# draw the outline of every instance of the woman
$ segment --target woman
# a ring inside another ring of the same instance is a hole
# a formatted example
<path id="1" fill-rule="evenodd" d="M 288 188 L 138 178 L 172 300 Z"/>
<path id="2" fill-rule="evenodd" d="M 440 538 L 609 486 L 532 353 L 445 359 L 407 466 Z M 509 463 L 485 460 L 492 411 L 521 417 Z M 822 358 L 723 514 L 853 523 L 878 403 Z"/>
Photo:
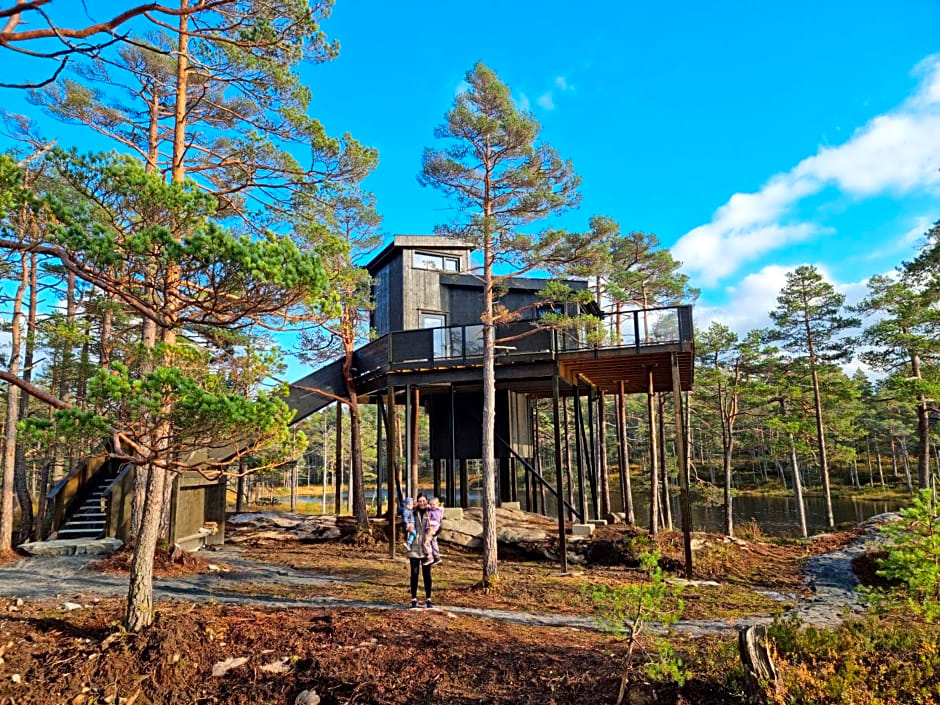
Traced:
<path id="1" fill-rule="evenodd" d="M 419 493 L 416 498 L 413 512 L 414 516 L 414 528 L 416 535 L 407 554 L 410 564 L 410 576 L 411 608 L 418 607 L 417 592 L 420 572 L 422 574 L 425 594 L 425 608 L 433 608 L 431 597 L 432 586 L 431 565 L 422 565 L 425 558 L 423 550 L 426 536 L 429 530 L 428 509 L 428 501 L 425 493 Z"/>

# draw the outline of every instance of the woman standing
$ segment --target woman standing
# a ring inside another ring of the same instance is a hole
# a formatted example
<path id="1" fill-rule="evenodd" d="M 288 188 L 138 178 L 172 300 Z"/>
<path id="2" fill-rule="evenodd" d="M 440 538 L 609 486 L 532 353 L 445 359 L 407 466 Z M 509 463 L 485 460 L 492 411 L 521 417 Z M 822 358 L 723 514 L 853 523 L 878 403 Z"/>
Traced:
<path id="1" fill-rule="evenodd" d="M 425 596 L 425 608 L 433 608 L 431 597 L 432 586 L 431 565 L 422 565 L 425 558 L 424 551 L 425 539 L 429 530 L 428 507 L 428 501 L 425 493 L 419 493 L 416 498 L 413 512 L 414 516 L 414 528 L 416 535 L 407 554 L 410 564 L 410 578 L 411 608 L 418 607 L 417 593 L 419 578 L 419 573 L 422 574 Z"/>

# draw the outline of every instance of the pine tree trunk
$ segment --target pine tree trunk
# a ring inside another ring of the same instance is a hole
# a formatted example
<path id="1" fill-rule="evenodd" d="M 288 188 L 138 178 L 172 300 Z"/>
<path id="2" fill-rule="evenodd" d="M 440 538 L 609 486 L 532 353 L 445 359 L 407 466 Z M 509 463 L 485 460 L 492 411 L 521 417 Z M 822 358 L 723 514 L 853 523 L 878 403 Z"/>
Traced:
<path id="1" fill-rule="evenodd" d="M 826 505 L 826 520 L 828 529 L 835 529 L 835 524 L 831 497 L 829 468 L 824 428 L 822 404 L 817 371 L 815 366 L 815 362 L 811 361 L 812 369 L 811 373 L 813 386 L 818 445 L 821 477 Z"/>
<path id="2" fill-rule="evenodd" d="M 910 468 L 909 455 L 908 449 L 906 443 L 906 439 L 903 435 L 899 437 L 901 448 L 904 473 L 904 477 L 907 489 L 910 495 L 914 493 Z"/>
<path id="3" fill-rule="evenodd" d="M 922 396 L 917 408 L 918 428 L 918 483 L 919 489 L 929 489 L 930 485 L 929 480 L 930 439 L 929 428 L 929 413 L 926 399 Z"/>
<path id="4" fill-rule="evenodd" d="M 793 482 L 794 496 L 796 504 L 798 521 L 802 537 L 806 538 L 808 536 L 801 478 L 796 449 L 792 434 L 788 434 L 789 448 L 791 467 L 793 478 Z"/>
<path id="5" fill-rule="evenodd" d="M 730 537 L 733 536 L 732 491 L 733 480 L 732 475 L 733 471 L 732 466 L 733 438 L 729 432 L 723 442 L 723 465 L 724 487 L 724 525 L 725 535 Z"/>
<path id="6" fill-rule="evenodd" d="M 18 443 L 16 449 L 14 483 L 21 514 L 21 522 L 18 543 L 24 543 L 39 535 L 34 526 L 41 522 L 41 517 L 38 522 L 34 520 L 32 498 L 28 487 L 27 466 L 24 444 Z M 31 253 L 29 259 L 29 297 L 25 339 L 24 362 L 22 377 L 26 382 L 31 382 L 35 346 L 38 300 L 38 265 L 36 253 Z M 21 421 L 27 417 L 29 398 L 27 394 L 20 393 L 18 417 Z"/>
<path id="7" fill-rule="evenodd" d="M 345 349 L 345 356 L 343 369 L 349 403 L 351 472 L 350 485 L 350 491 L 352 495 L 352 513 L 355 517 L 360 531 L 370 531 L 370 526 L 365 496 L 362 457 L 362 424 L 359 403 L 352 371 L 352 367 L 354 359 L 354 344 L 348 344 Z M 376 447 L 377 459 L 380 449 Z"/>
<path id="8" fill-rule="evenodd" d="M 496 404 L 495 385 L 495 324 L 493 316 L 494 300 L 491 244 L 487 235 L 484 251 L 483 341 L 483 403 L 482 436 L 483 492 L 482 511 L 483 585 L 487 587 L 498 572 L 495 510 L 496 506 L 495 484 L 496 470 L 495 445 L 495 408 Z"/>
<path id="9" fill-rule="evenodd" d="M 19 409 L 20 388 L 12 384 L 7 384 L 7 404 L 4 429 L 4 437 L 2 465 L 3 472 L 2 485 L 0 485 L 0 554 L 5 554 L 12 550 L 13 535 L 14 481 L 16 458 L 17 428 Z M 20 280 L 13 299 L 13 309 L 8 370 L 11 375 L 18 376 L 20 371 L 21 341 L 23 312 L 22 305 L 28 281 L 28 255 L 24 252 L 20 259 Z"/>
<path id="10" fill-rule="evenodd" d="M 878 462 L 878 477 L 881 482 L 881 486 L 885 488 L 885 475 L 883 466 L 881 464 L 881 448 L 876 441 L 875 444 L 875 457 Z"/>
<path id="11" fill-rule="evenodd" d="M 648 382 L 647 405 L 649 432 L 650 480 L 650 497 L 649 528 L 650 534 L 655 535 L 659 532 L 659 484 L 658 453 L 653 373 L 651 367 L 648 371 Z"/>
<path id="12" fill-rule="evenodd" d="M 125 626 L 130 632 L 139 632 L 152 624 L 154 619 L 152 582 L 153 576 L 153 559 L 160 531 L 159 527 L 167 472 L 161 468 L 151 467 L 147 473 L 148 483 L 145 494 L 146 499 L 143 507 L 141 523 L 131 564 Z"/>
<path id="13" fill-rule="evenodd" d="M 658 394 L 658 413 L 659 441 L 662 495 L 661 500 L 661 507 L 663 514 L 663 526 L 670 531 L 674 529 L 670 496 L 670 488 L 666 447 L 665 425 L 664 394 Z"/>

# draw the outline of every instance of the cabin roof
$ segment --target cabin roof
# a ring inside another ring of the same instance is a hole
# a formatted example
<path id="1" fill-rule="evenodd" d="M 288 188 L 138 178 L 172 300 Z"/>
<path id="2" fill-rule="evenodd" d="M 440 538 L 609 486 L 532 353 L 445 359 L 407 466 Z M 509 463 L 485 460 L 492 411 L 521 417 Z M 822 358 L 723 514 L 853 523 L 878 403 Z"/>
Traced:
<path id="1" fill-rule="evenodd" d="M 395 235 L 390 243 L 389 243 L 364 266 L 373 277 L 393 256 L 398 251 L 409 249 L 438 250 L 452 251 L 457 250 L 465 250 L 469 251 L 474 249 L 473 245 L 455 237 L 439 235 Z"/>

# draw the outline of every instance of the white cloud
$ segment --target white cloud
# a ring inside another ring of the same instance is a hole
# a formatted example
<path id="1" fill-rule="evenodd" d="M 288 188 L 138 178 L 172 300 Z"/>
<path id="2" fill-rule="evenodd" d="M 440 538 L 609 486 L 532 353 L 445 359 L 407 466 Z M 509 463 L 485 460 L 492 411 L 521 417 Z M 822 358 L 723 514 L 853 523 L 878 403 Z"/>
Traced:
<path id="1" fill-rule="evenodd" d="M 814 155 L 804 159 L 789 171 L 772 176 L 760 190 L 754 193 L 736 193 L 716 211 L 709 223 L 696 227 L 678 240 L 673 249 L 677 258 L 684 262 L 684 268 L 703 284 L 711 285 L 767 252 L 828 231 L 812 223 L 786 221 L 786 217 L 801 200 L 832 186 L 851 196 L 859 198 L 880 194 L 900 195 L 919 190 L 936 189 L 940 183 L 940 57 L 940 53 L 922 60 L 913 71 L 922 78 L 915 93 L 895 110 L 875 117 L 839 146 L 821 146 Z"/>
<path id="2" fill-rule="evenodd" d="M 470 88 L 470 84 L 465 80 L 461 80 L 457 85 L 455 89 L 455 96 L 460 95 L 467 92 Z"/>
<path id="3" fill-rule="evenodd" d="M 553 99 L 553 95 L 551 91 L 548 91 L 537 98 L 536 102 L 545 110 L 554 110 L 556 106 L 555 105 Z"/>
<path id="4" fill-rule="evenodd" d="M 715 321 L 722 323 L 742 336 L 749 330 L 768 327 L 772 324 L 768 313 L 777 306 L 777 296 L 785 284 L 787 274 L 800 264 L 786 265 L 770 264 L 744 277 L 736 284 L 725 287 L 728 304 L 717 306 L 697 305 L 695 309 L 696 327 L 703 330 Z M 846 306 L 856 305 L 867 293 L 867 280 L 852 282 L 840 282 L 834 279 L 824 265 L 815 264 L 824 279 L 832 284 L 836 290 L 846 295 Z"/>
<path id="5" fill-rule="evenodd" d="M 575 87 L 570 84 L 565 76 L 559 76 L 555 78 L 555 86 L 562 91 L 573 91 Z"/>
<path id="6" fill-rule="evenodd" d="M 519 96 L 516 102 L 519 109 L 524 111 L 528 111 L 531 109 L 531 105 L 530 101 L 528 97 L 525 93 L 520 91 Z"/>

